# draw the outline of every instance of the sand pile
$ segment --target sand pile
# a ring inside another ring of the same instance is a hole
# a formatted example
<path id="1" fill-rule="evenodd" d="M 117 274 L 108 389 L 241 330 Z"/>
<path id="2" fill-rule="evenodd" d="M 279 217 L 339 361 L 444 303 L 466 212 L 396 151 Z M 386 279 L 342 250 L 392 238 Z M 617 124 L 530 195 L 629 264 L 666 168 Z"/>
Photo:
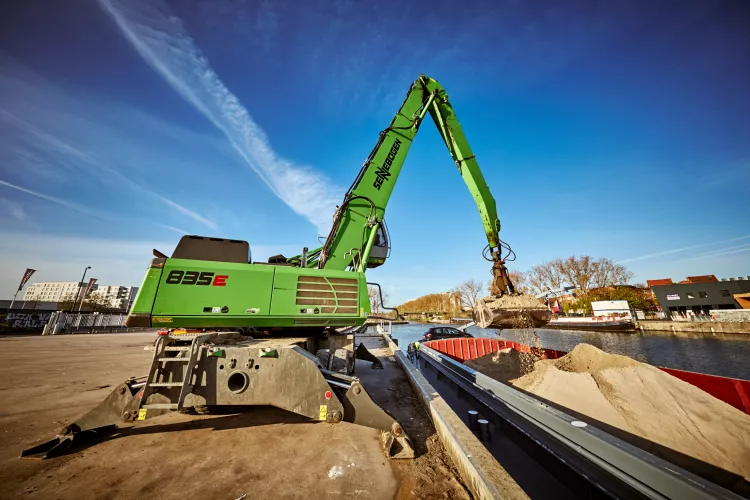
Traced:
<path id="1" fill-rule="evenodd" d="M 521 294 L 517 295 L 504 295 L 500 298 L 489 296 L 481 298 L 482 303 L 492 307 L 514 308 L 521 309 L 545 308 L 544 303 L 539 299 L 533 296 L 525 294 Z"/>
<path id="2" fill-rule="evenodd" d="M 548 323 L 552 318 L 552 314 L 540 300 L 530 295 L 506 295 L 499 297 L 487 296 L 478 301 L 472 315 L 473 319 L 479 327 L 484 328 L 492 327 L 497 328 L 518 328 L 541 327 Z"/>
<path id="3" fill-rule="evenodd" d="M 507 382 L 532 371 L 535 363 L 540 359 L 531 353 L 522 353 L 514 349 L 506 348 L 472 360 L 468 360 L 464 363 L 470 367 L 495 379 L 503 382 Z"/>
<path id="4" fill-rule="evenodd" d="M 650 365 L 636 361 L 628 357 L 608 354 L 588 344 L 579 344 L 567 355 L 557 360 L 543 360 L 535 363 L 533 371 L 524 375 L 521 370 L 517 371 L 520 378 L 512 377 L 513 361 L 506 370 L 492 368 L 514 386 L 538 396 L 599 428 L 693 472 L 739 492 L 748 492 L 748 483 L 741 479 L 750 480 L 750 416 L 719 400 L 701 390 Z M 491 370 L 483 370 L 489 362 L 479 359 L 473 361 L 480 371 L 494 377 Z M 729 471 L 742 477 L 733 476 L 724 471 Z"/>

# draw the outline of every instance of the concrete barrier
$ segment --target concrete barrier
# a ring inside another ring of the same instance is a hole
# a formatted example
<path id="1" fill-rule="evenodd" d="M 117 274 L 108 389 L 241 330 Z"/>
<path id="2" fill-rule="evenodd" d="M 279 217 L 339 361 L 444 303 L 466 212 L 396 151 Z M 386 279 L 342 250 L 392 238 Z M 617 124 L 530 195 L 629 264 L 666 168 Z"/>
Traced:
<path id="1" fill-rule="evenodd" d="M 657 320 L 638 321 L 638 329 L 641 331 L 666 331 L 677 332 L 710 333 L 745 334 L 750 334 L 750 322 L 730 322 L 712 321 L 702 322 Z"/>
<path id="2" fill-rule="evenodd" d="M 412 388 L 418 396 L 431 418 L 443 445 L 456 466 L 464 482 L 474 497 L 478 499 L 527 499 L 527 495 L 451 408 L 435 390 L 388 335 L 383 336 L 391 352 L 403 369 Z"/>
<path id="3" fill-rule="evenodd" d="M 714 320 L 720 322 L 730 322 L 734 323 L 738 322 L 742 323 L 743 321 L 746 325 L 750 325 L 750 309 L 734 309 L 732 310 L 710 310 L 710 313 Z"/>

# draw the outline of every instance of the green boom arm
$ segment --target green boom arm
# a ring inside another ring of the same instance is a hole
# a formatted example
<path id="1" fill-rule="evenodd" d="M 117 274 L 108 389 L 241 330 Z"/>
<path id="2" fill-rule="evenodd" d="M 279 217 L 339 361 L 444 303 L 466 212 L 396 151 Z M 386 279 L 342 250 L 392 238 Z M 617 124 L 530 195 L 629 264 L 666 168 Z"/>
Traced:
<path id="1" fill-rule="evenodd" d="M 335 214 L 332 228 L 324 246 L 315 251 L 316 261 L 308 264 L 320 268 L 342 270 L 350 268 L 363 272 L 366 267 L 378 230 L 382 225 L 386 207 L 410 147 L 425 116 L 429 112 L 439 131 L 463 179 L 473 196 L 479 210 L 489 245 L 489 252 L 495 264 L 494 269 L 498 290 L 493 289 L 493 294 L 498 295 L 514 291 L 502 261 L 501 242 L 498 235 L 500 227 L 495 201 L 483 176 L 449 101 L 446 91 L 436 80 L 422 75 L 411 86 L 401 107 L 389 126 L 382 132 L 376 145 L 364 163 L 358 175 Z"/>

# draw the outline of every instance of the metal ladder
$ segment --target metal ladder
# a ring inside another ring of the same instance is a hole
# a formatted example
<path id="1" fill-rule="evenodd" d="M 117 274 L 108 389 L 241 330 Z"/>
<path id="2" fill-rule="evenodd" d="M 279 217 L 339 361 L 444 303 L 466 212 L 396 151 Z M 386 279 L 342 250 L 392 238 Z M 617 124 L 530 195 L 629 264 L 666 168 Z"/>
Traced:
<path id="1" fill-rule="evenodd" d="M 142 391 L 140 410 L 177 410 L 182 409 L 185 398 L 193 389 L 193 372 L 198 363 L 202 344 L 210 335 L 186 335 L 181 338 L 170 336 L 161 336 L 157 341 L 154 351 L 154 355 L 147 379 Z M 147 404 L 143 403 L 153 394 L 161 394 L 170 399 L 170 403 L 157 403 Z M 180 387 L 179 395 L 175 402 L 173 396 L 173 389 Z M 176 369 L 175 363 L 184 365 L 184 369 Z M 177 352 L 172 356 L 167 353 Z"/>

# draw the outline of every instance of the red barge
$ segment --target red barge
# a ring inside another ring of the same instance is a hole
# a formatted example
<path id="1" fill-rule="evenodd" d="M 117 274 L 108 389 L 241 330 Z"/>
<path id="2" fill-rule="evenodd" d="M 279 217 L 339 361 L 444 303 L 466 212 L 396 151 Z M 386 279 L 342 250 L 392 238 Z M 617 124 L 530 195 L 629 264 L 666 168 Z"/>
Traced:
<path id="1" fill-rule="evenodd" d="M 484 338 L 456 338 L 450 339 L 428 341 L 421 344 L 462 363 L 467 360 L 474 359 L 499 350 L 510 348 L 523 352 L 531 352 L 543 359 L 557 359 L 568 353 L 563 351 L 533 347 L 522 343 L 506 340 L 500 340 Z M 750 381 L 663 367 L 657 367 L 673 376 L 699 388 L 718 399 L 750 415 Z"/>

